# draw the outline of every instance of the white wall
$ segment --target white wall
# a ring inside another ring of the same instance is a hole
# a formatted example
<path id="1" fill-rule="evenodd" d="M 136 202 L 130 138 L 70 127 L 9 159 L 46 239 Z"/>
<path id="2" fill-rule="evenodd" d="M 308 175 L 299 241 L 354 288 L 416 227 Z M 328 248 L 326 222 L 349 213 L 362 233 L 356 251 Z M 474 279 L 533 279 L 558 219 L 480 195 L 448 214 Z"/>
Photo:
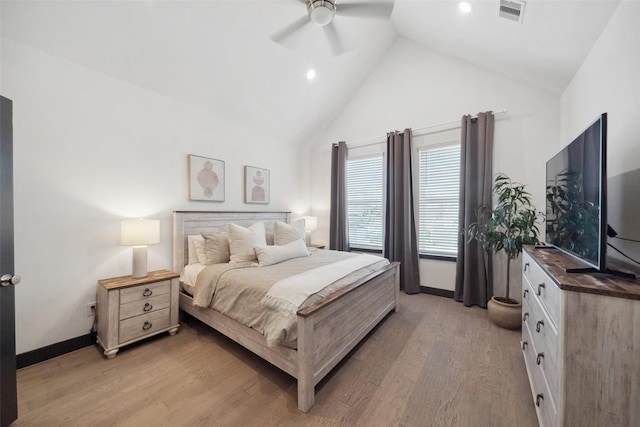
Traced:
<path id="1" fill-rule="evenodd" d="M 565 91 L 561 97 L 562 139 L 558 149 L 567 144 L 603 112 L 608 112 L 608 140 L 609 222 L 621 236 L 640 240 L 640 176 L 640 28 L 636 22 L 640 14 L 640 1 L 622 1 L 605 29 Z M 636 259 L 640 261 L 640 244 L 609 239 L 612 243 Z M 608 254 L 614 255 L 615 251 L 609 250 Z"/>
<path id="2" fill-rule="evenodd" d="M 94 301 L 97 279 L 131 274 L 131 248 L 120 246 L 120 219 L 132 217 L 157 218 L 161 220 L 161 244 L 149 246 L 149 269 L 172 269 L 172 210 L 290 210 L 300 215 L 309 209 L 308 172 L 300 166 L 309 155 L 306 150 L 283 145 L 278 138 L 243 130 L 242 118 L 224 119 L 95 71 L 10 41 L 2 39 L 1 93 L 14 101 L 15 272 L 24 278 L 16 290 L 16 333 L 18 354 L 89 333 L 91 319 L 86 316 L 86 304 Z M 187 201 L 187 153 L 226 161 L 226 202 L 220 203 Z M 271 169 L 271 202 L 268 206 L 243 204 L 243 168 L 244 164 Z"/>
<path id="3" fill-rule="evenodd" d="M 312 212 L 319 217 L 320 228 L 313 238 L 328 241 L 330 190 L 330 145 L 340 140 L 353 141 L 379 136 L 383 138 L 392 129 L 417 128 L 459 120 L 463 114 L 475 114 L 482 111 L 507 109 L 507 114 L 497 116 L 495 131 L 494 172 L 505 172 L 515 180 L 527 184 L 540 210 L 544 208 L 545 161 L 557 150 L 560 129 L 559 96 L 538 90 L 469 63 L 421 46 L 401 37 L 370 75 L 336 120 L 318 140 L 312 160 Z M 455 263 L 421 260 L 421 285 L 453 291 L 455 278 Z M 502 295 L 504 285 L 504 270 L 497 272 L 500 283 L 496 283 L 496 294 Z M 514 295 L 520 290 L 519 275 L 514 273 Z"/>

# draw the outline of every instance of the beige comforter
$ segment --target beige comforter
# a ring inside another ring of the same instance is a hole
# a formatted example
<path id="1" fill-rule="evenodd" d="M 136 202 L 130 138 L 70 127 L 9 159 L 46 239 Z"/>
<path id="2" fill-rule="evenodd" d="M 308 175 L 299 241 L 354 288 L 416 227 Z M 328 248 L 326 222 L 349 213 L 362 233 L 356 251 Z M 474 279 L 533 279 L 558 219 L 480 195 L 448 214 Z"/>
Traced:
<path id="1" fill-rule="evenodd" d="M 266 267 L 257 267 L 250 264 L 217 264 L 206 267 L 198 276 L 194 293 L 194 305 L 202 307 L 210 307 L 233 319 L 250 327 L 264 335 L 269 346 L 281 344 L 295 348 L 297 333 L 296 315 L 262 305 L 262 300 L 272 286 L 279 281 L 302 272 L 337 262 L 357 255 L 349 253 L 325 250 L 315 250 L 307 257 L 293 259 Z M 329 293 L 341 288 L 389 263 L 382 257 L 379 262 L 357 270 L 331 284 L 327 288 L 308 298 L 301 307 L 307 306 Z"/>

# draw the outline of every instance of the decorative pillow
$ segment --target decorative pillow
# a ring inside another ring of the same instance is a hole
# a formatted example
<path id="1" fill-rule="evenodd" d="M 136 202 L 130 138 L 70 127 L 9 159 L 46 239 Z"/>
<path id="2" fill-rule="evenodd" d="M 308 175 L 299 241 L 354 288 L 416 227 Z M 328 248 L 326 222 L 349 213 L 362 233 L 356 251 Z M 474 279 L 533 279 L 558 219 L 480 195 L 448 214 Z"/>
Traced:
<path id="1" fill-rule="evenodd" d="M 254 262 L 257 260 L 254 248 L 256 246 L 266 246 L 265 228 L 263 222 L 259 221 L 247 228 L 231 223 L 228 224 L 230 251 L 230 263 L 248 262 Z"/>
<path id="2" fill-rule="evenodd" d="M 291 224 L 287 224 L 279 221 L 275 221 L 274 226 L 274 245 L 284 245 L 299 239 L 305 240 L 304 219 L 301 219 Z"/>
<path id="3" fill-rule="evenodd" d="M 203 233 L 202 235 L 205 243 L 206 265 L 222 263 L 228 263 L 230 260 L 230 252 L 229 237 L 228 233 Z"/>
<path id="4" fill-rule="evenodd" d="M 206 264 L 205 243 L 203 236 L 198 234 L 199 235 L 188 235 L 188 263 L 191 264 L 201 263 L 202 265 Z"/>
<path id="5" fill-rule="evenodd" d="M 273 231 L 270 231 L 266 232 L 266 242 L 268 246 L 270 245 L 274 245 L 274 235 Z"/>
<path id="6" fill-rule="evenodd" d="M 291 259 L 309 256 L 309 252 L 303 239 L 298 239 L 286 244 L 278 246 L 257 246 L 254 248 L 260 266 L 266 266 L 276 264 Z"/>

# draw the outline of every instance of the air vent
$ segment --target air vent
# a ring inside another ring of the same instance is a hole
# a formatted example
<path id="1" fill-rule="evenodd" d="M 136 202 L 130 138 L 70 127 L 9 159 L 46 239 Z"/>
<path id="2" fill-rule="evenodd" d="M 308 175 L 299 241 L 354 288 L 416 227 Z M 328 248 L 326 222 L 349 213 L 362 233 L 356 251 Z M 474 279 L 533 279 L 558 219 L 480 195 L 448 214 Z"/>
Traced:
<path id="1" fill-rule="evenodd" d="M 506 19 L 517 22 L 522 22 L 524 11 L 525 6 L 525 2 L 520 0 L 501 0 L 500 5 L 499 16 Z"/>

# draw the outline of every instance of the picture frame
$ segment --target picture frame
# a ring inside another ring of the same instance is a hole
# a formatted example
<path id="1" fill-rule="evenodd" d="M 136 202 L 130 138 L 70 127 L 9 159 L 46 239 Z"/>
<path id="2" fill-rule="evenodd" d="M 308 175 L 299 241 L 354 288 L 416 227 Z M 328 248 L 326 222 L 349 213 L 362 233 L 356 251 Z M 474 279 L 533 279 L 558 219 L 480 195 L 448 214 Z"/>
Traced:
<path id="1" fill-rule="evenodd" d="M 245 184 L 245 203 L 266 204 L 270 203 L 270 171 L 267 169 L 250 166 L 244 166 Z"/>
<path id="2" fill-rule="evenodd" d="M 199 201 L 204 201 L 225 202 L 225 162 L 221 160 L 215 159 L 189 154 L 187 159 L 188 161 L 188 191 L 190 200 Z"/>

